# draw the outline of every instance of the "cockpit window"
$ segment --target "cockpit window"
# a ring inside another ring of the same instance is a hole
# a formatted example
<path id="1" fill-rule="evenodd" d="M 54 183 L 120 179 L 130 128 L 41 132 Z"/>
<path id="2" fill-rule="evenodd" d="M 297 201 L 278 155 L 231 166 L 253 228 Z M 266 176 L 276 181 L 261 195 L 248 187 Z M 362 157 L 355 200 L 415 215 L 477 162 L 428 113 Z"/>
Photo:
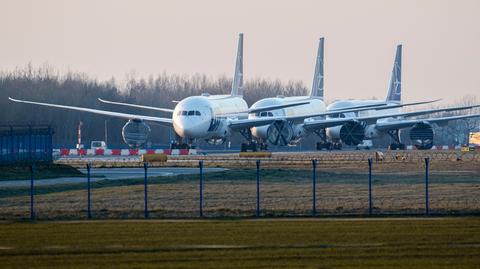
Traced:
<path id="1" fill-rule="evenodd" d="M 273 113 L 271 112 L 257 112 L 256 115 L 258 117 L 273 117 Z"/>
<path id="2" fill-rule="evenodd" d="M 177 112 L 177 116 L 201 116 L 201 112 L 199 111 L 194 110 L 186 111 L 182 110 L 184 111 L 179 111 Z"/>
<path id="3" fill-rule="evenodd" d="M 329 116 L 332 118 L 345 118 L 345 114 L 344 113 L 340 113 L 338 114 L 333 114 Z"/>

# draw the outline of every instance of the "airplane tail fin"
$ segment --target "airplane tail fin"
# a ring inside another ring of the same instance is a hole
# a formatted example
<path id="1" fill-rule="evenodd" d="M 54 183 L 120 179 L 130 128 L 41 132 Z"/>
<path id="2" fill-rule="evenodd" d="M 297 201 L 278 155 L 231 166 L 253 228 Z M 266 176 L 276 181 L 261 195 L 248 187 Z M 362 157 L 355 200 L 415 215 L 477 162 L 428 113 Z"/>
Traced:
<path id="1" fill-rule="evenodd" d="M 386 99 L 387 102 L 393 102 L 400 103 L 401 101 L 401 77 L 402 55 L 402 45 L 397 45 L 396 52 L 396 54 L 391 76 L 390 81 L 389 87 Z"/>
<path id="2" fill-rule="evenodd" d="M 315 97 L 319 98 L 323 100 L 324 96 L 324 37 L 320 38 L 319 43 L 316 60 L 313 82 L 312 88 L 310 93 L 310 97 Z"/>
<path id="3" fill-rule="evenodd" d="M 234 96 L 242 96 L 243 94 L 243 33 L 240 33 L 239 36 L 236 61 L 235 67 L 234 76 L 232 84 L 231 95 Z"/>

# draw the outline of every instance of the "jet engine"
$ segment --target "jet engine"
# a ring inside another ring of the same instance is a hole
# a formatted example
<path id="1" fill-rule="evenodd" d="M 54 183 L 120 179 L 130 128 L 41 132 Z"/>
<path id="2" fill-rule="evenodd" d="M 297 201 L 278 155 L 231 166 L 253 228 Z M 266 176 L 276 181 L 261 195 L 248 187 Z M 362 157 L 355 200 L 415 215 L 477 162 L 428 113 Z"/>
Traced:
<path id="1" fill-rule="evenodd" d="M 122 136 L 124 141 L 129 147 L 134 148 L 138 148 L 145 144 L 150 133 L 150 127 L 146 123 L 141 120 L 136 119 L 132 119 L 125 124 L 122 129 Z"/>
<path id="2" fill-rule="evenodd" d="M 346 123 L 342 125 L 339 132 L 339 136 L 340 138 L 346 145 L 355 146 L 359 144 L 364 140 L 365 136 L 365 127 L 362 123 L 354 121 L 351 121 Z"/>
<path id="3" fill-rule="evenodd" d="M 431 149 L 433 145 L 433 141 L 434 133 L 433 129 L 431 125 L 427 123 L 417 123 L 417 124 L 413 126 L 409 133 L 410 137 L 410 138 L 418 150 L 419 149 Z"/>
<path id="4" fill-rule="evenodd" d="M 283 120 L 284 121 L 276 121 L 269 126 L 267 130 L 267 138 L 268 142 L 274 145 L 276 145 L 285 146 L 289 144 L 293 137 L 293 131 L 292 127 L 287 121 Z"/>
<path id="5" fill-rule="evenodd" d="M 327 134 L 333 141 L 337 141 L 341 140 L 344 143 L 350 146 L 355 146 L 361 143 L 365 138 L 365 125 L 359 122 L 351 121 L 346 123 L 341 126 L 337 126 L 333 127 L 327 129 Z"/>

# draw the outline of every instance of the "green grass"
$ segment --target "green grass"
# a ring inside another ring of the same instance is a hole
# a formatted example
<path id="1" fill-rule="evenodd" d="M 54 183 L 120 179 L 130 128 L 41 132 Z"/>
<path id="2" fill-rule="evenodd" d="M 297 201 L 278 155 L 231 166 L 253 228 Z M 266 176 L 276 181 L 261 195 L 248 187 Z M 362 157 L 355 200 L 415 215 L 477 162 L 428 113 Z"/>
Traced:
<path id="1" fill-rule="evenodd" d="M 261 182 L 268 183 L 290 183 L 311 182 L 312 170 L 295 169 L 261 169 Z M 363 173 L 342 171 L 338 172 L 326 171 L 317 170 L 317 182 L 320 184 L 359 184 L 363 185 L 368 184 L 368 176 L 367 172 Z M 217 172 L 204 173 L 204 180 L 206 185 L 209 182 L 224 182 L 226 185 L 230 181 L 250 183 L 255 184 L 255 169 L 233 169 Z M 386 173 L 373 174 L 373 185 L 398 184 L 414 184 L 423 183 L 424 177 L 423 171 L 414 174 Z M 476 183 L 480 183 L 480 176 L 469 174 L 455 174 L 438 172 L 440 174 L 430 175 L 430 184 Z M 199 174 L 188 174 L 186 175 L 180 175 L 149 178 L 149 184 L 162 184 L 183 183 L 188 182 L 195 183 L 199 181 Z M 36 187 L 34 192 L 38 195 L 84 189 L 86 188 L 86 178 L 85 183 Z M 91 186 L 93 189 L 110 187 L 139 185 L 144 184 L 143 178 L 138 179 L 118 180 L 104 180 L 93 182 Z M 29 195 L 31 189 L 27 188 L 5 188 L 0 190 L 0 198 Z M 75 175 L 85 177 L 82 173 L 75 169 L 76 172 L 69 170 L 74 168 L 66 167 L 57 169 L 65 169 Z M 37 178 L 42 176 L 36 175 Z"/>
<path id="2" fill-rule="evenodd" d="M 74 222 L 0 223 L 0 263 L 3 268 L 192 268 L 388 268 L 477 268 L 480 263 L 480 218 L 396 219 L 311 219 L 200 221 L 108 221 Z"/>
<path id="3" fill-rule="evenodd" d="M 75 168 L 67 165 L 61 164 L 36 164 L 35 167 L 34 174 L 35 178 L 47 179 L 51 178 L 68 177 L 81 177 L 85 175 Z M 18 164 L 16 165 L 4 165 L 0 166 L 0 181 L 7 180 L 14 180 L 18 179 L 21 180 L 30 179 L 31 173 L 29 164 Z"/>

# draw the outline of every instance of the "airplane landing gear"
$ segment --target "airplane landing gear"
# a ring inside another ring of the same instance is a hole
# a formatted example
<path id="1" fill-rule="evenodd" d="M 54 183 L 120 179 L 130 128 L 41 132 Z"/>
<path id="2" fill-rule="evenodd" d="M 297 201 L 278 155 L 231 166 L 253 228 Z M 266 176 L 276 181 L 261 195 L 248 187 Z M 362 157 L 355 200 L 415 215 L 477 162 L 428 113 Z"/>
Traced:
<path id="1" fill-rule="evenodd" d="M 392 150 L 405 150 L 406 148 L 405 144 L 401 143 L 400 139 L 399 130 L 397 129 L 395 130 L 391 130 L 387 132 L 390 137 L 394 140 L 394 143 L 390 144 L 389 149 Z"/>
<path id="2" fill-rule="evenodd" d="M 247 143 L 242 143 L 241 146 L 241 152 L 246 152 L 250 150 L 250 151 L 255 152 L 257 151 L 257 143 L 253 140 L 252 135 L 250 129 L 247 128 L 240 131 L 241 135 L 247 140 Z"/>
<path id="3" fill-rule="evenodd" d="M 189 143 L 184 143 L 182 138 L 180 137 L 176 137 L 176 140 L 171 143 L 170 145 L 170 149 L 195 149 L 195 145 L 193 144 L 193 140 L 191 139 L 189 139 Z"/>
<path id="4" fill-rule="evenodd" d="M 341 150 L 342 148 L 342 143 L 333 142 L 329 142 L 327 139 L 326 132 L 325 128 L 320 130 L 316 130 L 315 132 L 320 138 L 320 142 L 317 142 L 316 145 L 316 149 L 319 150 L 324 150 L 322 149 L 331 150 Z"/>

